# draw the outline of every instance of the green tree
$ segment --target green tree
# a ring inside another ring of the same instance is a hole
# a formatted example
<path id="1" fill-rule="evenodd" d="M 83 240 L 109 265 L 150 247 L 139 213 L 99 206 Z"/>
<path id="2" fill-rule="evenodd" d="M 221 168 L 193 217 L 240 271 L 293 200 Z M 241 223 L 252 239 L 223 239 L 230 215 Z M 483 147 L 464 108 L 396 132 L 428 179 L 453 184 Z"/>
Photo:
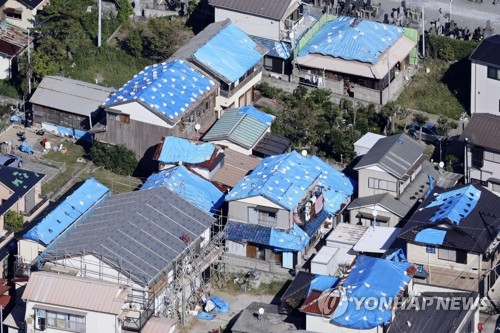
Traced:
<path id="1" fill-rule="evenodd" d="M 141 31 L 138 29 L 131 29 L 126 40 L 126 42 L 127 48 L 129 53 L 134 56 L 137 57 L 141 56 L 143 51 L 143 44 Z"/>
<path id="2" fill-rule="evenodd" d="M 134 13 L 133 9 L 129 0 L 117 0 L 118 9 L 118 13 L 117 17 L 118 21 L 122 24 L 130 21 L 130 16 Z"/>
<path id="3" fill-rule="evenodd" d="M 419 113 L 415 113 L 413 119 L 414 122 L 420 127 L 419 134 L 419 141 L 421 141 L 422 128 L 428 120 L 428 118 L 426 115 Z"/>
<path id="4" fill-rule="evenodd" d="M 109 145 L 98 142 L 94 142 L 93 146 L 91 149 L 90 154 L 95 164 L 120 175 L 131 175 L 136 168 L 138 163 L 135 153 L 123 145 Z"/>
<path id="5" fill-rule="evenodd" d="M 24 219 L 22 215 L 22 214 L 16 212 L 11 210 L 10 210 L 5 213 L 4 218 L 4 228 L 9 231 L 16 232 L 22 229 L 24 224 Z"/>
<path id="6" fill-rule="evenodd" d="M 437 134 L 444 136 L 448 135 L 449 131 L 458 127 L 458 124 L 454 121 L 442 116 L 438 118 L 437 125 Z"/>

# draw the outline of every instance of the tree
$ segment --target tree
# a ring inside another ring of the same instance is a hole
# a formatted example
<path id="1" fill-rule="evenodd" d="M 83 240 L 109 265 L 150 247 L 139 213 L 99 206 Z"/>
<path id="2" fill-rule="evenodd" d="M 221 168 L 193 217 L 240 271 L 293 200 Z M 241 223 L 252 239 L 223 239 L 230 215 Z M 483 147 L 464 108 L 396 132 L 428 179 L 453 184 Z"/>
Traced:
<path id="1" fill-rule="evenodd" d="M 421 141 L 422 132 L 422 128 L 428 120 L 429 119 L 426 115 L 419 113 L 415 113 L 413 119 L 413 120 L 419 127 L 420 128 L 419 133 L 419 141 Z"/>
<path id="2" fill-rule="evenodd" d="M 130 21 L 130 16 L 134 13 L 133 9 L 129 0 L 117 0 L 118 9 L 118 13 L 117 17 L 118 21 L 122 24 L 126 22 Z"/>
<path id="3" fill-rule="evenodd" d="M 438 118 L 437 125 L 437 129 L 438 135 L 446 136 L 450 130 L 458 128 L 458 124 L 454 121 L 442 116 Z"/>
<path id="4" fill-rule="evenodd" d="M 5 213 L 4 218 L 4 228 L 10 231 L 15 232 L 16 232 L 22 229 L 24 224 L 24 219 L 22 215 L 22 214 L 16 212 L 11 210 L 10 210 Z"/>
<path id="5" fill-rule="evenodd" d="M 131 29 L 126 40 L 126 46 L 129 53 L 134 56 L 137 57 L 141 56 L 143 51 L 143 44 L 141 31 L 138 29 Z"/>
<path id="6" fill-rule="evenodd" d="M 109 145 L 98 142 L 94 142 L 93 146 L 91 149 L 90 154 L 95 164 L 120 175 L 131 175 L 136 168 L 138 163 L 135 153 L 123 145 Z"/>

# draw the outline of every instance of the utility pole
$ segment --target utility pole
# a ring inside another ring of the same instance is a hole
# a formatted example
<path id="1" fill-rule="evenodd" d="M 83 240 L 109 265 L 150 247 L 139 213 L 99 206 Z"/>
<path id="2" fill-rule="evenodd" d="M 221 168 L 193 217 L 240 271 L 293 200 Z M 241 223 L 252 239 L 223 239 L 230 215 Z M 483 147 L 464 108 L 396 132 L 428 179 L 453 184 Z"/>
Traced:
<path id="1" fill-rule="evenodd" d="M 388 97 L 387 102 L 389 102 L 391 98 L 391 75 L 390 70 L 391 72 L 389 61 L 389 55 L 387 52 L 386 58 L 387 62 L 388 74 Z"/>
<path id="2" fill-rule="evenodd" d="M 101 5 L 102 7 L 102 0 L 98 0 L 98 45 L 96 46 L 101 47 L 101 30 L 102 10 Z"/>
<path id="3" fill-rule="evenodd" d="M 426 52 L 425 37 L 425 10 L 424 3 L 422 0 L 422 54 L 425 59 Z"/>
<path id="4" fill-rule="evenodd" d="M 27 72 L 28 76 L 28 95 L 32 94 L 31 93 L 31 59 L 30 50 L 31 46 L 30 39 L 30 28 L 27 29 L 28 33 L 28 52 L 27 57 L 28 55 L 28 68 Z"/>
<path id="5" fill-rule="evenodd" d="M 450 0 L 449 3 L 449 22 L 451 23 L 452 7 L 452 0 Z M 450 25 L 450 29 L 452 28 Z"/>

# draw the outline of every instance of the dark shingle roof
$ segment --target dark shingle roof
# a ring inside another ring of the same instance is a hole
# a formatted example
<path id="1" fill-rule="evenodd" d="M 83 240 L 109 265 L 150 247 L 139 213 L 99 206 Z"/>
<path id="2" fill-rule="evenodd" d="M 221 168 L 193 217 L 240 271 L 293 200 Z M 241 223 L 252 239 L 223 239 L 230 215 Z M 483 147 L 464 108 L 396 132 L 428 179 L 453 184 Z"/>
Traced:
<path id="1" fill-rule="evenodd" d="M 475 113 L 470 119 L 467 125 L 461 135 L 459 140 L 463 141 L 467 138 L 469 143 L 478 146 L 495 150 L 500 151 L 500 131 L 497 130 L 500 128 L 500 116 L 484 113 Z"/>
<path id="2" fill-rule="evenodd" d="M 215 7 L 222 8 L 235 11 L 254 15 L 278 20 L 282 19 L 285 14 L 291 3 L 291 0 L 250 0 L 252 1 L 244 0 L 209 0 L 209 4 Z"/>
<path id="3" fill-rule="evenodd" d="M 348 208 L 350 210 L 363 207 L 371 206 L 375 203 L 390 211 L 392 213 L 401 217 L 404 217 L 412 207 L 395 198 L 395 197 L 388 193 L 381 194 L 376 194 L 376 195 L 359 198 L 352 201 Z"/>
<path id="4" fill-rule="evenodd" d="M 45 0 L 16 0 L 23 4 L 28 8 L 33 9 L 35 8 L 43 2 Z"/>
<path id="5" fill-rule="evenodd" d="M 483 40 L 480 44 L 470 56 L 469 59 L 473 62 L 488 66 L 500 67 L 500 35 L 496 34 Z"/>
<path id="6" fill-rule="evenodd" d="M 278 136 L 268 132 L 264 136 L 257 144 L 253 149 L 252 153 L 257 156 L 263 158 L 270 156 L 277 155 L 289 152 L 291 147 L 291 141 L 284 137 Z"/>
<path id="7" fill-rule="evenodd" d="M 37 173 L 21 169 L 4 166 L 0 166 L 0 182 L 6 186 L 14 192 L 10 197 L 5 200 L 2 200 L 0 207 L 0 215 L 3 215 L 6 211 L 10 209 L 14 203 L 15 203 L 35 186 L 39 182 L 46 176 L 40 173 Z"/>

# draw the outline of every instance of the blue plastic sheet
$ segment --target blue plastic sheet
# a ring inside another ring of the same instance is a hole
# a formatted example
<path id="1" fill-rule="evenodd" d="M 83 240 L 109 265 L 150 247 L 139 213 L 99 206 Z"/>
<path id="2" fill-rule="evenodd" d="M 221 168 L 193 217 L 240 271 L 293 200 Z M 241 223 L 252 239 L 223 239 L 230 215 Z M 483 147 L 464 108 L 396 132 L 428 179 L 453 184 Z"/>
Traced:
<path id="1" fill-rule="evenodd" d="M 266 47 L 269 51 L 266 55 L 286 60 L 289 59 L 292 53 L 292 47 L 290 43 L 272 40 L 256 36 L 250 36 L 254 41 Z"/>
<path id="2" fill-rule="evenodd" d="M 277 250 L 299 251 L 303 249 L 310 242 L 310 238 L 298 225 L 294 223 L 292 228 L 288 231 L 284 231 L 273 228 L 271 230 L 269 245 L 274 247 Z"/>
<path id="3" fill-rule="evenodd" d="M 225 78 L 232 83 L 236 81 L 243 76 L 246 72 L 252 68 L 262 59 L 262 55 L 256 50 L 257 44 L 246 34 L 232 23 L 223 29 L 194 53 L 194 57 L 205 66 L 214 72 Z"/>
<path id="4" fill-rule="evenodd" d="M 28 141 L 23 141 L 19 147 L 19 148 L 21 151 L 29 154 L 33 154 L 34 153 L 33 148 L 26 142 Z"/>
<path id="5" fill-rule="evenodd" d="M 422 230 L 416 235 L 414 240 L 418 242 L 433 245 L 442 245 L 445 237 L 446 235 L 446 231 L 444 230 L 440 230 L 431 228 L 427 228 Z"/>
<path id="6" fill-rule="evenodd" d="M 218 313 L 225 313 L 229 312 L 230 306 L 229 302 L 226 301 L 218 297 L 211 297 L 210 300 L 211 301 L 214 303 L 215 307 L 214 306 L 214 311 Z"/>
<path id="7" fill-rule="evenodd" d="M 197 317 L 198 319 L 207 320 L 212 320 L 216 317 L 214 316 L 216 315 L 205 312 L 201 312 L 199 313 L 198 313 Z"/>
<path id="8" fill-rule="evenodd" d="M 340 58 L 347 60 L 356 60 L 361 62 L 375 64 L 378 60 L 380 55 L 396 42 L 399 37 L 403 35 L 403 28 L 367 20 L 361 20 L 356 26 L 351 26 L 355 22 L 355 18 L 349 17 L 340 17 L 325 24 L 298 53 L 299 57 L 311 54 L 318 54 Z"/>
<path id="9" fill-rule="evenodd" d="M 240 107 L 238 110 L 238 115 L 247 115 L 252 118 L 266 125 L 271 125 L 275 118 L 274 116 L 259 110 L 253 106 L 249 105 L 249 106 Z"/>
<path id="10" fill-rule="evenodd" d="M 242 178 L 229 193 L 225 198 L 229 201 L 258 196 L 262 196 L 290 210 L 295 208 L 315 181 L 323 187 L 324 205 L 323 209 L 333 216 L 339 210 L 342 202 L 353 193 L 353 187 L 349 179 L 342 173 L 331 167 L 316 157 L 307 158 L 294 151 L 290 153 L 266 157 L 251 174 Z"/>
<path id="11" fill-rule="evenodd" d="M 461 219 L 467 216 L 475 207 L 481 195 L 481 191 L 477 189 L 472 185 L 470 185 L 454 190 L 445 192 L 437 195 L 433 201 L 424 208 L 429 208 L 439 206 L 438 210 L 434 214 L 429 221 L 434 222 L 447 219 L 455 224 L 459 224 Z"/>
<path id="12" fill-rule="evenodd" d="M 132 101 L 137 101 L 164 115 L 173 120 L 179 117 L 202 96 L 211 90 L 215 84 L 214 82 L 197 71 L 186 62 L 182 60 L 176 60 L 171 62 L 167 62 L 146 67 L 144 70 L 137 74 L 103 103 L 105 107 L 110 107 L 116 104 L 123 104 Z"/>
<path id="13" fill-rule="evenodd" d="M 224 201 L 224 194 L 216 188 L 213 184 L 206 180 L 189 171 L 183 166 L 177 166 L 152 175 L 149 177 L 142 187 L 141 190 L 160 187 L 165 187 L 179 195 L 189 202 L 209 213 L 215 213 L 222 205 Z"/>
<path id="14" fill-rule="evenodd" d="M 20 122 L 18 123 L 22 122 L 22 117 L 18 115 L 13 115 L 10 117 L 10 121 L 13 122 Z"/>
<path id="15" fill-rule="evenodd" d="M 43 219 L 23 236 L 24 239 L 30 239 L 41 243 L 45 245 L 49 244 L 96 203 L 105 195 L 109 192 L 109 189 L 93 178 L 90 178 L 62 202 Z"/>
<path id="16" fill-rule="evenodd" d="M 340 279 L 337 277 L 321 275 L 316 275 L 314 279 L 311 282 L 309 288 L 308 295 L 310 294 L 312 290 L 322 291 L 321 292 L 334 287 L 338 283 Z"/>
<path id="17" fill-rule="evenodd" d="M 182 162 L 194 164 L 203 162 L 209 160 L 215 150 L 215 146 L 211 143 L 197 144 L 191 141 L 181 138 L 173 136 L 169 136 L 165 138 L 158 161 L 165 163 L 173 163 Z"/>
<path id="18" fill-rule="evenodd" d="M 434 189 L 435 180 L 434 179 L 432 176 L 428 175 L 429 185 L 429 187 L 424 197 L 424 200 L 431 194 Z"/>

